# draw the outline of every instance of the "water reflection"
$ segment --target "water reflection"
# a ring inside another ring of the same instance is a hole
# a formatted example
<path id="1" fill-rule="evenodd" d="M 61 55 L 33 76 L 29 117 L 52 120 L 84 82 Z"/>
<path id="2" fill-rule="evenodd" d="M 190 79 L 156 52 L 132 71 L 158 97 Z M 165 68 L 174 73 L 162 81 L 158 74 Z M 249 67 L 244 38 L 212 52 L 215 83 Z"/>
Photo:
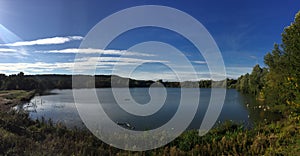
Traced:
<path id="1" fill-rule="evenodd" d="M 154 129 L 164 124 L 170 120 L 176 112 L 180 99 L 180 88 L 167 88 L 167 96 L 165 104 L 154 114 L 147 116 L 138 116 L 132 115 L 125 111 L 119 106 L 114 98 L 110 88 L 103 89 L 96 89 L 100 101 L 104 110 L 115 123 L 123 123 L 124 126 L 128 124 L 136 130 Z M 68 127 L 74 127 L 74 126 L 83 128 L 84 125 L 79 116 L 74 102 L 72 90 L 53 90 L 47 94 L 34 97 L 30 102 L 23 105 L 16 106 L 15 109 L 28 111 L 31 118 L 34 119 L 41 119 L 43 116 L 46 120 L 50 119 L 55 123 L 60 122 L 64 123 Z M 256 105 L 256 101 L 251 100 L 251 98 L 242 95 L 234 89 L 227 89 L 225 102 L 221 114 L 218 119 L 219 122 L 230 120 L 248 125 L 251 125 L 253 119 L 256 119 L 261 114 L 254 110 L 247 108 L 247 105 Z M 200 91 L 200 98 L 197 113 L 189 127 L 191 129 L 198 129 L 208 106 L 210 98 L 211 89 L 201 88 Z M 136 102 L 143 104 L 147 103 L 150 99 L 148 91 L 148 88 L 132 88 L 130 90 L 131 94 Z M 189 91 L 192 96 L 193 92 L 192 87 Z M 88 109 L 87 105 L 82 105 L 82 107 L 86 107 Z M 124 101 L 129 102 L 125 97 Z M 189 107 L 188 102 L 185 107 Z M 122 88 L 120 88 L 120 92 L 122 92 Z M 99 105 L 98 103 L 93 105 Z"/>

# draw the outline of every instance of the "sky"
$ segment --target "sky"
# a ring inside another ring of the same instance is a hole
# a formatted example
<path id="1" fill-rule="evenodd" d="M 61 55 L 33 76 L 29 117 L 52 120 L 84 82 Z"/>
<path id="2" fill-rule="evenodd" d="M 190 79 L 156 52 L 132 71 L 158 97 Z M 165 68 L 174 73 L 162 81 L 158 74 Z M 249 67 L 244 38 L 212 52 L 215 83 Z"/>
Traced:
<path id="1" fill-rule="evenodd" d="M 150 79 L 154 80 L 161 79 L 169 81 L 177 81 L 176 74 L 182 75 L 183 80 L 194 80 L 190 73 L 191 69 L 183 64 L 181 59 L 186 58 L 196 72 L 197 79 L 210 79 L 212 74 L 208 69 L 206 61 L 199 51 L 188 39 L 176 32 L 167 29 L 156 27 L 143 27 L 130 30 L 118 36 L 104 49 L 90 47 L 80 48 L 81 44 L 95 25 L 105 18 L 117 12 L 130 7 L 145 5 L 160 5 L 175 8 L 188 14 L 203 24 L 215 41 L 222 55 L 225 65 L 227 77 L 234 78 L 251 71 L 254 65 L 258 64 L 264 67 L 263 58 L 266 53 L 272 51 L 274 43 L 281 43 L 281 33 L 294 19 L 295 14 L 300 10 L 300 1 L 292 0 L 278 0 L 274 1 L 260 0 L 243 1 L 239 0 L 229 0 L 225 1 L 207 0 L 184 1 L 180 0 L 116 0 L 50 0 L 0 0 L 0 73 L 8 74 L 15 74 L 22 71 L 26 74 L 72 74 L 76 54 L 83 53 L 85 57 L 80 58 L 82 74 L 114 74 L 139 79 Z M 90 70 L 90 63 L 98 61 L 96 70 Z M 127 18 L 114 23 L 118 25 L 123 25 Z M 178 24 L 189 29 L 189 23 L 182 23 Z M 173 64 L 175 68 L 168 67 L 169 63 Z M 176 16 L 170 22 L 176 22 Z M 98 35 L 100 41 L 103 34 Z"/>

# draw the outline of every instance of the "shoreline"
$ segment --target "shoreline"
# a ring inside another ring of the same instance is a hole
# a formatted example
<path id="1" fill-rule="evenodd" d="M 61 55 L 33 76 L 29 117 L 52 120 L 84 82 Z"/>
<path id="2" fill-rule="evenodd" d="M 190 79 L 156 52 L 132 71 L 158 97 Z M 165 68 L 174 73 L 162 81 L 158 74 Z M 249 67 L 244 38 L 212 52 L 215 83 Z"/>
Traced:
<path id="1" fill-rule="evenodd" d="M 36 95 L 36 91 L 35 90 L 31 91 L 17 90 L 6 90 L 4 91 L 0 91 L 0 111 L 3 112 L 7 112 L 17 105 L 27 102 L 28 102 Z"/>

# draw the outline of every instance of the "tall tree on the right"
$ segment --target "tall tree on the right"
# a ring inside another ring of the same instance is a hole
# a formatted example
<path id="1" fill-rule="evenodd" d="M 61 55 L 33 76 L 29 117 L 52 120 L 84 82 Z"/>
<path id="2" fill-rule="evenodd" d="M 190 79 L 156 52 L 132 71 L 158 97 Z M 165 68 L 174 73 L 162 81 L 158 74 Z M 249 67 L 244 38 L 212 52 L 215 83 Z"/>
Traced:
<path id="1" fill-rule="evenodd" d="M 286 104 L 295 107 L 300 107 L 300 85 L 299 87 L 300 81 L 300 11 L 296 14 L 295 21 L 291 25 L 285 28 L 282 34 L 282 42 L 281 46 L 275 44 L 274 49 L 272 53 L 268 53 L 265 57 L 265 64 L 269 66 L 269 72 L 266 78 L 266 84 L 264 90 L 266 102 L 270 103 L 279 104 Z"/>

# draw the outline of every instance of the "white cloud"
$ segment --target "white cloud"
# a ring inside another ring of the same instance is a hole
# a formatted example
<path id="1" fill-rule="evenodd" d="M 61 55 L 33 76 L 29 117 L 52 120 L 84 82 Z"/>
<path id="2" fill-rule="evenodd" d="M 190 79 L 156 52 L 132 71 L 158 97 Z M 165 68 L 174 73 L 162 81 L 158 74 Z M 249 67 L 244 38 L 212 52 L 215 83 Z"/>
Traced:
<path id="1" fill-rule="evenodd" d="M 0 53 L 6 53 L 17 52 L 17 50 L 16 49 L 4 48 L 0 48 Z"/>
<path id="2" fill-rule="evenodd" d="M 70 74 L 71 74 L 73 67 L 74 63 L 73 62 L 57 63 L 49 63 L 41 62 L 38 62 L 34 63 L 0 63 L 0 73 L 10 74 L 12 73 L 25 72 L 31 74 L 35 74 L 54 73 L 59 71 L 63 71 L 62 70 Z M 85 64 L 81 64 L 80 68 L 81 68 L 82 71 L 90 69 L 90 63 L 89 65 L 88 62 Z M 105 68 L 105 66 L 101 66 L 103 67 L 98 67 L 101 68 Z"/>
<path id="3" fill-rule="evenodd" d="M 4 48 L 0 48 L 0 55 L 3 59 L 3 57 L 12 58 L 25 58 L 23 57 L 28 56 L 28 52 L 24 49 L 22 48 L 18 49 Z"/>
<path id="4" fill-rule="evenodd" d="M 248 56 L 253 59 L 258 59 L 256 56 L 252 55 Z"/>
<path id="5" fill-rule="evenodd" d="M 46 38 L 40 39 L 29 41 L 22 41 L 11 43 L 4 44 L 0 44 L 0 46 L 9 46 L 13 47 L 24 46 L 43 45 L 48 45 L 59 44 L 63 44 L 69 42 L 78 40 L 82 40 L 84 38 L 80 36 L 68 36 L 66 37 L 58 37 Z"/>
<path id="6" fill-rule="evenodd" d="M 113 50 L 95 49 L 91 48 L 81 49 L 74 48 L 70 48 L 68 49 L 57 50 L 39 51 L 36 52 L 56 53 L 70 53 L 74 54 L 78 53 L 83 54 L 96 54 L 113 55 L 119 55 L 136 56 L 154 56 L 153 54 L 149 54 L 137 52 L 133 52 L 125 50 Z"/>
<path id="7" fill-rule="evenodd" d="M 15 73 L 13 72 L 17 72 L 26 71 L 35 73 L 33 72 L 37 71 L 50 71 L 58 67 L 57 64 L 58 63 L 51 63 L 38 62 L 34 63 L 0 63 L 0 72 L 4 72 L 5 73 L 10 72 Z M 71 64 L 65 63 L 60 63 L 62 68 L 72 67 L 71 66 Z"/>
<path id="8" fill-rule="evenodd" d="M 72 74 L 74 64 L 73 62 L 53 63 L 35 62 L 37 63 L 0 63 L 0 73 L 10 74 L 14 73 L 23 72 L 30 74 L 39 74 L 58 73 L 58 71 L 62 71 L 67 74 Z M 131 78 L 146 80 L 152 79 L 153 80 L 162 79 L 170 81 L 179 81 L 179 79 L 176 75 L 181 76 L 181 81 L 192 80 L 194 81 L 204 79 L 211 79 L 211 75 L 218 75 L 218 73 L 212 73 L 208 71 L 199 71 L 193 72 L 187 71 L 181 70 L 183 71 L 176 71 L 175 73 L 171 71 L 145 71 L 135 72 L 131 73 Z M 119 62 L 98 62 L 97 69 L 110 71 L 113 69 L 113 65 L 117 64 L 127 66 L 133 65 L 135 64 L 125 59 Z M 87 60 L 80 63 L 77 67 L 81 68 L 76 72 L 80 72 L 77 74 L 89 74 L 93 73 L 91 63 Z M 236 78 L 242 74 L 244 74 L 243 69 L 247 70 L 249 68 L 237 67 L 230 67 L 228 71 L 228 76 Z M 114 73 L 119 75 L 127 77 L 128 73 L 126 72 L 126 68 L 117 69 Z M 104 60 L 111 60 L 109 57 Z M 237 69 L 242 71 L 236 71 Z M 96 73 L 99 74 L 104 74 L 102 73 Z"/>
<path id="9" fill-rule="evenodd" d="M 167 63 L 168 61 L 163 60 L 145 59 L 134 58 L 124 57 L 85 57 L 75 60 L 77 61 L 76 63 L 80 66 L 84 65 L 85 66 L 90 65 L 90 67 L 93 62 L 97 62 L 97 68 L 104 66 L 109 66 L 111 70 L 112 68 L 113 70 L 113 66 L 117 66 L 119 69 L 121 68 L 125 70 L 130 67 L 135 66 L 141 65 L 144 63 Z"/>
<path id="10" fill-rule="evenodd" d="M 66 74 L 67 73 L 71 74 L 73 70 L 74 64 L 74 62 L 60 62 L 50 63 L 40 62 L 36 62 L 34 63 L 0 63 L 0 73 L 4 73 L 8 74 L 20 72 L 22 71 L 27 73 L 34 74 L 52 73 L 54 72 L 63 70 Z M 127 66 L 141 64 L 147 62 L 164 62 L 161 60 L 147 60 L 134 58 L 114 57 L 100 57 L 100 61 L 98 57 L 87 57 L 85 58 L 79 59 L 77 65 L 75 66 L 80 68 L 77 71 L 85 73 L 88 73 L 93 70 L 93 64 L 90 62 L 97 62 L 97 69 L 101 69 L 112 70 L 114 65 Z"/>
<path id="11" fill-rule="evenodd" d="M 193 61 L 193 63 L 200 64 L 206 64 L 206 61 Z"/>

